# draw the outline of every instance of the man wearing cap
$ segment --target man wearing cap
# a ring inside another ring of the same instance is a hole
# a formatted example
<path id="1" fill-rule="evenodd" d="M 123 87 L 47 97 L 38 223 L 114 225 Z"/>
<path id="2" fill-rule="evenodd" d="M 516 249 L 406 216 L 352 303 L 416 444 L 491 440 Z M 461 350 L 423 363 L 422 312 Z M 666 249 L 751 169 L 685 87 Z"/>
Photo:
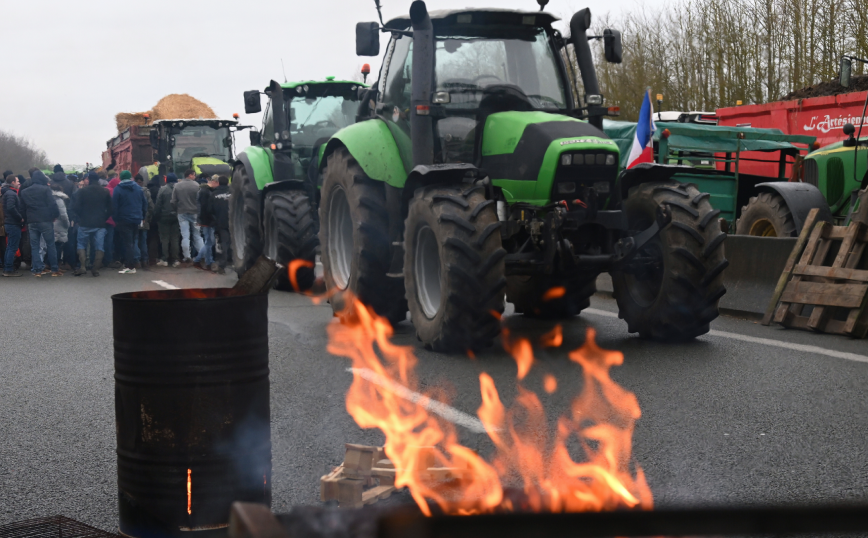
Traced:
<path id="1" fill-rule="evenodd" d="M 77 253 L 80 265 L 75 272 L 75 276 L 82 276 L 86 271 L 87 257 L 86 250 L 91 238 L 94 242 L 95 257 L 91 272 L 94 277 L 98 276 L 104 257 L 104 243 L 106 235 L 106 221 L 111 216 L 112 200 L 108 190 L 99 184 L 100 179 L 97 173 L 91 171 L 85 179 L 80 182 L 80 187 L 73 196 L 72 207 L 78 223 Z"/>
<path id="2" fill-rule="evenodd" d="M 49 180 L 40 170 L 35 170 L 31 176 L 32 183 L 30 187 L 21 192 L 20 196 L 25 212 L 25 221 L 28 228 L 32 257 L 32 264 L 31 271 L 36 278 L 50 273 L 54 277 L 62 276 L 59 270 L 55 242 L 53 220 L 59 217 L 60 212 L 51 190 L 48 186 Z M 50 269 L 46 267 L 40 255 L 40 239 L 45 241 L 47 258 Z"/>
<path id="3" fill-rule="evenodd" d="M 191 237 L 197 252 L 201 251 L 204 246 L 199 227 L 197 223 L 199 185 L 196 181 L 196 174 L 194 170 L 189 169 L 185 172 L 183 180 L 179 182 L 172 192 L 171 202 L 176 211 L 182 239 L 181 244 L 185 263 L 192 262 L 190 245 Z"/>

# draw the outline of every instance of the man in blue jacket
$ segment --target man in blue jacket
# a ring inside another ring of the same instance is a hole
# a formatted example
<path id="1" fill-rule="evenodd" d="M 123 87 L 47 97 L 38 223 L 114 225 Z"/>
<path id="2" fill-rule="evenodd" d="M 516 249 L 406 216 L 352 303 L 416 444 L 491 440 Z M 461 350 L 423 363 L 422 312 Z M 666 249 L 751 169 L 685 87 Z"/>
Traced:
<path id="1" fill-rule="evenodd" d="M 4 224 L 6 235 L 6 249 L 4 259 L 3 277 L 19 277 L 23 274 L 15 270 L 14 265 L 16 252 L 19 247 L 24 221 L 22 210 L 18 196 L 18 190 L 20 186 L 20 182 L 18 178 L 10 173 L 6 178 L 0 193 L 4 214 Z"/>
<path id="2" fill-rule="evenodd" d="M 25 211 L 24 215 L 29 234 L 32 256 L 32 266 L 31 271 L 36 278 L 50 273 L 53 278 L 62 276 L 59 270 L 54 241 L 54 231 L 53 220 L 59 217 L 59 209 L 49 186 L 48 178 L 40 170 L 35 170 L 31 176 L 32 183 L 30 187 L 21 190 L 19 196 Z M 50 270 L 45 266 L 39 254 L 40 250 L 40 238 L 44 239 L 47 252 L 47 261 L 50 266 Z"/>
<path id="3" fill-rule="evenodd" d="M 138 186 L 132 179 L 131 171 L 123 171 L 120 176 L 121 181 L 115 188 L 112 196 L 113 218 L 115 222 L 115 232 L 120 235 L 124 250 L 124 258 L 125 268 L 118 272 L 121 274 L 136 274 L 135 263 L 135 241 L 137 237 L 139 227 L 142 223 L 147 211 L 148 206 L 145 191 Z"/>

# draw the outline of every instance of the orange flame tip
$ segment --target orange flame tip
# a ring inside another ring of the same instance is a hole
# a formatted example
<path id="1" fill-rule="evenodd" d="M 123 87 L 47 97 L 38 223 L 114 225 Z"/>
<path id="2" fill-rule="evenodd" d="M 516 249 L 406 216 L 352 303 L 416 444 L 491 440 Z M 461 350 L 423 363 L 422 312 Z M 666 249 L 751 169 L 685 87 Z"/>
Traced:
<path id="1" fill-rule="evenodd" d="M 298 292 L 300 289 L 298 284 L 297 273 L 302 267 L 309 268 L 313 268 L 315 264 L 311 261 L 302 259 L 294 259 L 289 262 L 287 269 L 289 279 L 294 291 Z"/>
<path id="2" fill-rule="evenodd" d="M 554 376 L 550 374 L 546 374 L 543 379 L 544 385 L 544 389 L 546 393 L 550 394 L 554 393 L 557 389 L 558 384 L 557 380 Z"/>
<path id="3" fill-rule="evenodd" d="M 550 289 L 545 292 L 542 298 L 543 301 L 548 301 L 564 297 L 566 293 L 566 288 L 562 286 L 558 286 Z"/>
<path id="4" fill-rule="evenodd" d="M 552 330 L 544 334 L 541 338 L 541 344 L 546 347 L 560 347 L 563 342 L 563 333 L 561 325 L 556 325 Z"/>

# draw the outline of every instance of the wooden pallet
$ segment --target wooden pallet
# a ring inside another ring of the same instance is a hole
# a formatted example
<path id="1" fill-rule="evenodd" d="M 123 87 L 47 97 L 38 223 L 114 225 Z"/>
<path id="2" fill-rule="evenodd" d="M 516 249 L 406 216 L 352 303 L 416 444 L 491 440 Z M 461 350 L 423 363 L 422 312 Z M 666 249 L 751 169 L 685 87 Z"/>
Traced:
<path id="1" fill-rule="evenodd" d="M 764 320 L 766 325 L 774 309 L 774 322 L 787 327 L 864 338 L 868 330 L 868 264 L 862 260 L 868 241 L 868 227 L 864 221 L 856 220 L 846 227 L 839 227 L 827 222 L 815 223 L 817 210 L 811 211 L 797 245 L 789 259 Z M 827 265 L 829 257 L 833 258 L 831 265 Z M 809 312 L 805 311 L 808 306 L 814 307 Z"/>
<path id="2" fill-rule="evenodd" d="M 321 501 L 337 500 L 340 507 L 357 508 L 387 498 L 396 491 L 395 482 L 396 470 L 394 464 L 387 458 L 383 447 L 366 446 L 347 443 L 344 462 L 328 474 L 321 477 Z M 419 466 L 418 473 L 422 480 L 448 480 L 465 477 L 470 473 L 469 469 L 434 467 L 433 447 L 419 447 L 420 455 L 417 459 Z"/>

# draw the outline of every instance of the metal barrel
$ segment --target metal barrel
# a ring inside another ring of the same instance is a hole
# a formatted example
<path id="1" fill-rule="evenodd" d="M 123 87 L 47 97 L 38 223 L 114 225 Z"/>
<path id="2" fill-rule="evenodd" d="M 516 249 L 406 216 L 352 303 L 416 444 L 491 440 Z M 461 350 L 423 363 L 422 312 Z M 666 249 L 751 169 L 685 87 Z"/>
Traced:
<path id="1" fill-rule="evenodd" d="M 125 293 L 112 296 L 115 368 L 115 393 L 120 533 L 135 538 L 174 536 L 225 536 L 233 501 L 271 504 L 271 462 L 267 294 L 233 296 L 231 289 L 192 289 Z"/>

